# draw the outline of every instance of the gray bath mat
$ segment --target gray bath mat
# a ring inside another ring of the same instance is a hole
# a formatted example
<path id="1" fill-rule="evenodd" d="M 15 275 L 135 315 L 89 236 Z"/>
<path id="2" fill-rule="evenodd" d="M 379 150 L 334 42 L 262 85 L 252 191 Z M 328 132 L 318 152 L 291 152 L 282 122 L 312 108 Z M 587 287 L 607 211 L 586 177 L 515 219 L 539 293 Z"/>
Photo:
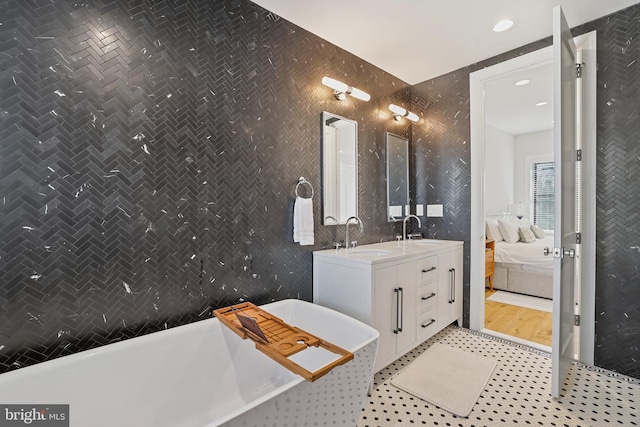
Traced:
<path id="1" fill-rule="evenodd" d="M 487 384 L 497 364 L 495 360 L 437 343 L 434 344 L 407 366 L 390 381 L 393 385 L 413 395 L 433 404 L 458 416 L 467 417 Z"/>

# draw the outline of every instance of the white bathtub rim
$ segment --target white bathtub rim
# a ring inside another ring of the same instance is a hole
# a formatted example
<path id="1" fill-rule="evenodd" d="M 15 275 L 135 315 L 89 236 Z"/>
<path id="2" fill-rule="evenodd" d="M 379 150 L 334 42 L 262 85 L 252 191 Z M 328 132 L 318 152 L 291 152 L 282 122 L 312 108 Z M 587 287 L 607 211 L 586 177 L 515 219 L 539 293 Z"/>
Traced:
<path id="1" fill-rule="evenodd" d="M 220 322 L 214 317 L 208 319 L 174 327 L 130 339 L 108 344 L 76 353 L 0 374 L 0 385 L 19 380 L 21 376 L 38 376 L 42 373 L 46 373 L 61 368 L 65 368 L 74 363 L 82 363 L 83 360 L 96 357 L 106 352 L 119 351 L 125 351 L 129 347 L 135 347 L 152 343 L 156 341 L 169 339 L 173 336 L 183 334 L 191 329 L 201 328 L 208 322 Z M 246 403 L 242 406 L 206 424 L 207 427 L 217 426 L 226 423 L 241 414 L 252 409 L 307 380 L 298 375 L 292 373 L 292 379 L 281 385 Z M 334 316 L 347 322 L 356 322 L 370 331 L 372 336 L 344 349 L 353 353 L 379 338 L 379 332 L 373 328 L 355 319 L 325 307 L 301 300 L 287 299 L 260 306 L 267 311 L 289 304 L 307 304 L 315 310 L 329 312 Z M 269 363 L 278 364 L 265 355 L 261 354 Z M 57 402 L 46 402 L 52 404 Z M 278 313 L 274 314 L 279 317 Z"/>

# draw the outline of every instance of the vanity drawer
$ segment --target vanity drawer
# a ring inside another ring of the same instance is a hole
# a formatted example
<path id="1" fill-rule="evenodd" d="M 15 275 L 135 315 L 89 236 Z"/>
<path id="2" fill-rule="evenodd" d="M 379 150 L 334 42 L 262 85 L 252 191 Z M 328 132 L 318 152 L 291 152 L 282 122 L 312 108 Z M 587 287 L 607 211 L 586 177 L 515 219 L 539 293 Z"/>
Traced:
<path id="1" fill-rule="evenodd" d="M 437 291 L 437 282 L 433 282 L 431 283 L 417 288 L 416 298 L 418 306 L 418 313 L 422 313 L 424 311 L 429 309 L 437 304 L 437 299 L 436 295 Z"/>
<path id="2" fill-rule="evenodd" d="M 437 307 L 433 307 L 433 308 L 422 314 L 418 315 L 418 324 L 417 326 L 418 330 L 419 342 L 423 342 L 432 336 L 438 331 L 437 324 Z"/>
<path id="3" fill-rule="evenodd" d="M 437 279 L 438 275 L 438 256 L 432 256 L 425 258 L 419 259 L 417 263 L 418 269 L 418 284 L 424 284 Z"/>

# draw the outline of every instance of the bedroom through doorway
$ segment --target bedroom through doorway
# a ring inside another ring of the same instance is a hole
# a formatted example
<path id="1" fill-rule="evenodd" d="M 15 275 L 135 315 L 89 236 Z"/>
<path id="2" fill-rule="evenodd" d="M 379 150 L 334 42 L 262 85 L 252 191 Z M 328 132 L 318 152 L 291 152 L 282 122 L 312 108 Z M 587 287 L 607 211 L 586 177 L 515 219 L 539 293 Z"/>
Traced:
<path id="1" fill-rule="evenodd" d="M 488 264 L 490 244 L 486 237 L 487 219 L 497 220 L 502 219 L 538 221 L 537 216 L 532 213 L 532 209 L 542 209 L 542 206 L 525 205 L 530 198 L 520 201 L 515 180 L 526 172 L 531 174 L 530 163 L 539 163 L 539 158 L 525 164 L 515 164 L 515 158 L 503 150 L 491 152 L 486 146 L 487 138 L 485 131 L 487 115 L 484 104 L 486 87 L 495 80 L 527 69 L 552 62 L 552 47 L 546 47 L 470 73 L 471 187 L 470 289 L 469 294 L 469 328 L 475 331 L 484 332 L 548 351 L 552 349 L 508 334 L 487 329 L 485 323 L 485 310 L 489 296 L 486 289 L 500 284 L 500 274 L 505 275 L 504 261 L 499 261 L 492 272 L 491 284 L 484 271 Z M 581 100 L 576 101 L 579 107 L 577 127 L 581 135 L 581 159 L 578 170 L 581 175 L 577 203 L 580 212 L 576 226 L 580 233 L 581 243 L 576 246 L 576 264 L 574 290 L 573 322 L 568 321 L 571 314 L 567 306 L 561 311 L 557 305 L 560 301 L 553 301 L 552 325 L 573 323 L 574 359 L 586 364 L 594 364 L 595 325 L 596 321 L 595 299 L 596 195 L 596 128 L 597 56 L 596 31 L 573 38 L 582 56 Z M 513 188 L 513 199 L 504 203 L 502 208 L 491 208 L 487 199 L 501 194 L 485 175 L 502 167 L 514 170 L 514 179 L 502 181 Z M 511 260 L 511 265 L 506 269 L 509 289 L 514 294 L 524 293 L 510 285 L 516 284 L 526 288 L 525 293 L 530 294 L 536 287 L 536 275 L 544 272 L 532 272 L 530 268 L 516 268 L 518 260 Z M 511 85 L 507 91 L 520 94 L 516 89 L 531 88 L 532 79 L 523 78 L 511 79 Z M 550 297 L 562 289 L 557 283 L 552 283 Z M 518 324 L 513 315 L 501 323 Z M 499 164 L 496 159 L 507 157 L 508 161 Z M 526 79 L 530 80 L 529 84 L 514 84 Z M 548 245 L 555 252 L 558 245 Z M 533 104 L 530 109 L 545 107 Z M 535 173 L 544 174 L 541 166 Z M 491 251 L 491 263 L 496 262 Z M 549 105 L 558 99 L 555 95 Z M 535 244 L 521 245 L 530 248 Z M 546 102 L 540 99 L 536 104 Z"/>
<path id="2" fill-rule="evenodd" d="M 544 247 L 553 247 L 554 209 L 553 67 L 550 59 L 508 72 L 485 83 L 483 100 L 485 143 L 484 168 L 484 206 L 486 235 L 485 248 L 485 274 L 484 327 L 487 332 L 543 350 L 551 352 L 552 324 L 553 257 L 544 256 Z"/>

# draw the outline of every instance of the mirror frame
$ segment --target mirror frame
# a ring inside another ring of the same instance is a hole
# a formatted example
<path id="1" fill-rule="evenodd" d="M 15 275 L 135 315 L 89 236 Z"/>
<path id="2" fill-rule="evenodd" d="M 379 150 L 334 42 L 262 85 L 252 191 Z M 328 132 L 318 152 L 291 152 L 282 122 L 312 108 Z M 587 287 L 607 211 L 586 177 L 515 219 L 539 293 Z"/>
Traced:
<path id="1" fill-rule="evenodd" d="M 358 125 L 357 121 L 346 118 L 329 112 L 323 111 L 321 114 L 321 155 L 322 163 L 321 167 L 322 175 L 322 224 L 326 226 L 335 225 L 345 225 L 347 217 L 342 221 L 338 218 L 334 221 L 326 221 L 329 216 L 325 211 L 327 203 L 326 193 L 325 176 L 327 171 L 325 147 L 326 146 L 325 137 L 325 124 L 328 119 L 336 119 L 351 123 L 354 127 L 354 160 L 355 180 L 354 185 L 355 203 L 353 215 L 348 216 L 358 216 L 359 192 L 359 187 L 358 183 L 359 179 L 359 162 Z"/>
<path id="2" fill-rule="evenodd" d="M 388 222 L 395 222 L 402 221 L 405 216 L 409 214 L 410 194 L 409 171 L 409 139 L 390 132 L 386 132 L 386 180 L 387 187 L 386 214 Z M 389 146 L 392 138 L 399 140 L 399 142 L 404 142 L 406 172 L 404 177 L 406 184 L 406 203 L 401 206 L 401 211 L 399 216 L 392 216 L 390 212 L 391 178 L 390 172 L 391 170 L 391 159 Z"/>

